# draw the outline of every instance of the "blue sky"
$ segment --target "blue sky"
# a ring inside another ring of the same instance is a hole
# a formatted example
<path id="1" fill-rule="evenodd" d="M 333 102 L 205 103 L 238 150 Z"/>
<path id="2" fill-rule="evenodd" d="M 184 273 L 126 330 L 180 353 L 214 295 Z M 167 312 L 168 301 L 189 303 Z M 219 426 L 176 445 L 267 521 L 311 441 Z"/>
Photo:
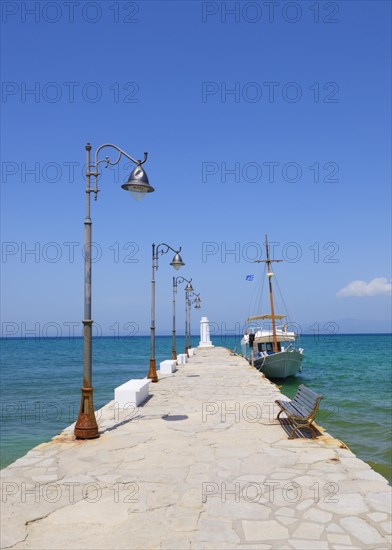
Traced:
<path id="1" fill-rule="evenodd" d="M 177 274 L 170 268 L 171 254 L 161 256 L 157 276 L 157 333 L 171 330 L 171 282 L 174 274 L 193 279 L 194 289 L 201 294 L 203 309 L 192 313 L 192 333 L 197 334 L 200 314 L 207 316 L 223 333 L 244 323 L 263 268 L 252 260 L 259 255 L 265 234 L 275 243 L 275 257 L 287 260 L 275 269 L 293 321 L 300 323 L 305 333 L 317 322 L 322 332 L 326 322 L 335 322 L 340 331 L 390 331 L 390 119 L 390 2 L 380 2 L 245 2 L 139 2 L 2 2 L 2 335 L 67 334 L 70 326 L 83 318 L 83 223 L 85 214 L 84 147 L 88 140 L 95 149 L 103 143 L 115 143 L 136 159 L 150 153 L 145 167 L 155 191 L 138 204 L 120 188 L 132 168 L 125 159 L 116 169 L 103 169 L 98 200 L 92 203 L 93 237 L 99 256 L 93 266 L 93 318 L 104 334 L 125 331 L 125 323 L 135 323 L 140 334 L 149 332 L 150 312 L 151 244 L 165 242 L 181 250 L 186 266 Z M 183 287 L 178 288 L 178 331 L 183 331 Z M 255 281 L 245 281 L 248 274 L 255 274 Z"/>

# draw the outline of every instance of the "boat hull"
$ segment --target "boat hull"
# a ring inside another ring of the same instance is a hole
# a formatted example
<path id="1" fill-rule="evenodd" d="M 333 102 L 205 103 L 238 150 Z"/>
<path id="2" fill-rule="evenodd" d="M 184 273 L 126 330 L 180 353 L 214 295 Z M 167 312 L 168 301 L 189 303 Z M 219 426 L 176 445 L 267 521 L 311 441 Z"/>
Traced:
<path id="1" fill-rule="evenodd" d="M 254 359 L 254 366 L 268 378 L 275 378 L 284 379 L 288 377 L 296 375 L 300 371 L 303 358 L 303 354 L 297 350 L 291 350 L 275 353 L 262 357 Z"/>

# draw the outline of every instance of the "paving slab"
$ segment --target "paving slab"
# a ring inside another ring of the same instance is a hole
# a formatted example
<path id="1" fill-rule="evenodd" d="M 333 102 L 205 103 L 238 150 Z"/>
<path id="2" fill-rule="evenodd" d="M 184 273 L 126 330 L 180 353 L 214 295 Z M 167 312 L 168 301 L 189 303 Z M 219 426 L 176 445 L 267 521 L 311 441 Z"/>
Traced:
<path id="1" fill-rule="evenodd" d="M 276 417 L 278 410 L 274 401 L 283 397 L 278 387 L 250 366 L 243 357 L 233 355 L 224 348 L 196 349 L 193 357 L 170 376 L 162 376 L 159 382 L 150 386 L 150 398 L 135 410 L 121 410 L 111 401 L 97 413 L 100 439 L 80 442 L 73 437 L 73 424 L 48 443 L 41 444 L 1 471 L 1 548 L 48 550 L 83 549 L 198 550 L 269 549 L 390 548 L 392 490 L 387 481 L 357 457 L 340 441 L 318 426 L 321 436 L 314 440 L 303 437 L 291 440 Z"/>

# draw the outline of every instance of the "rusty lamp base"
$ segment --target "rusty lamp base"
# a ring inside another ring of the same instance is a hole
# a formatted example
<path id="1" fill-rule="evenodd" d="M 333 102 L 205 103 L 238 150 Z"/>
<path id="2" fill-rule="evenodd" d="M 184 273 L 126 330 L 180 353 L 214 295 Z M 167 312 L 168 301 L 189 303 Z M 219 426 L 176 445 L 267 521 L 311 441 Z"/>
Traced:
<path id="1" fill-rule="evenodd" d="M 74 430 L 74 434 L 77 439 L 90 439 L 99 438 L 98 427 L 94 413 L 93 398 L 93 388 L 81 388 L 82 395 L 79 415 Z"/>
<path id="2" fill-rule="evenodd" d="M 150 359 L 150 366 L 149 371 L 147 377 L 149 379 L 154 383 L 158 382 L 158 378 L 156 370 L 156 360 L 154 359 Z"/>

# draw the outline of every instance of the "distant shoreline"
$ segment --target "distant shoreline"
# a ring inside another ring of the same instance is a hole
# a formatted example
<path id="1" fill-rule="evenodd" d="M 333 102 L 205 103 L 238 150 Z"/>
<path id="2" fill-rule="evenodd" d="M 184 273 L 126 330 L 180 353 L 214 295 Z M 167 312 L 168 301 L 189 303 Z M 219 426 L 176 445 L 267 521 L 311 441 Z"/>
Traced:
<path id="1" fill-rule="evenodd" d="M 78 339 L 83 340 L 83 336 L 22 336 L 6 336 L 8 337 L 1 336 L 0 340 L 61 340 Z M 328 334 L 318 334 L 317 337 L 330 338 L 352 336 L 392 336 L 392 332 L 363 333 L 359 332 L 349 332 L 351 333 Z M 93 339 L 105 339 L 130 338 L 128 339 L 137 338 L 150 338 L 150 334 L 133 335 L 129 336 L 125 334 L 115 335 L 107 335 L 93 336 Z M 212 338 L 223 340 L 229 337 L 232 338 L 242 338 L 243 334 L 234 335 L 232 334 L 222 335 L 223 336 L 211 335 Z M 173 336 L 170 334 L 163 334 L 159 335 L 156 335 L 156 338 L 167 338 Z M 299 336 L 315 336 L 315 333 L 304 333 Z M 178 333 L 177 337 L 184 337 L 184 334 Z"/>

